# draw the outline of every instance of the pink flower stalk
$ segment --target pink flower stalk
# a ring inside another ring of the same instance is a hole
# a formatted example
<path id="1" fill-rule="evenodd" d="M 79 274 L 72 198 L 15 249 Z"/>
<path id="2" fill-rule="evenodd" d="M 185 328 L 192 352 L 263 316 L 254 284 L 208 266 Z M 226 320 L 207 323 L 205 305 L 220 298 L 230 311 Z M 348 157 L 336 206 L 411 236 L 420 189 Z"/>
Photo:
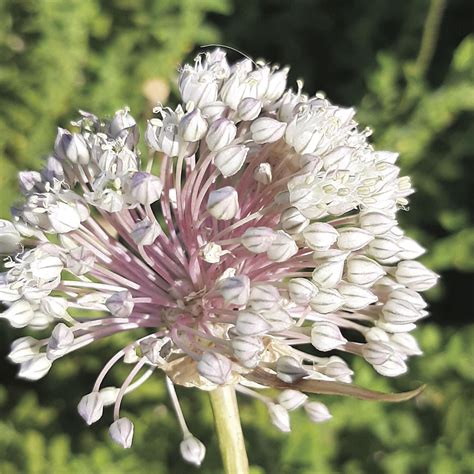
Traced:
<path id="1" fill-rule="evenodd" d="M 127 109 L 118 111 L 111 120 L 103 121 L 84 111 L 74 133 L 59 129 L 53 153 L 40 173 L 29 170 L 18 175 L 25 202 L 13 210 L 12 222 L 0 221 L 0 250 L 12 255 L 1 278 L 0 300 L 8 306 L 3 315 L 14 327 L 40 329 L 55 325 L 49 338 L 38 340 L 26 336 L 14 342 L 9 358 L 20 365 L 20 377 L 35 380 L 45 376 L 54 360 L 95 341 L 125 331 L 131 342 L 106 363 L 90 393 L 79 402 L 79 412 L 89 425 L 101 418 L 104 406 L 114 404 L 114 422 L 110 428 L 111 438 L 124 447 L 131 446 L 134 428 L 130 420 L 119 416 L 123 396 L 145 381 L 157 367 L 164 372 L 183 433 L 181 451 L 185 460 L 200 465 L 206 449 L 188 430 L 173 388 L 175 384 L 209 390 L 226 383 L 265 402 L 274 425 L 283 431 L 290 431 L 289 411 L 303 406 L 311 421 L 324 422 L 332 418 L 325 405 L 310 400 L 303 392 L 351 394 L 370 397 L 370 393 L 351 385 L 353 371 L 337 353 L 363 357 L 380 374 L 391 377 L 407 372 L 406 358 L 422 353 L 411 333 L 417 321 L 427 316 L 426 304 L 418 293 L 436 284 L 437 276 L 415 260 L 424 250 L 397 226 L 397 211 L 407 205 L 412 189 L 408 177 L 399 177 L 396 153 L 374 150 L 368 141 L 370 130 L 358 130 L 353 109 L 337 107 L 321 95 L 310 97 L 300 90 L 286 90 L 287 70 L 246 60 L 230 65 L 221 49 L 197 57 L 194 65 L 183 66 L 178 83 L 183 103 L 174 110 L 159 106 L 146 128 L 145 139 L 149 152 L 145 159 L 138 151 L 139 128 Z M 134 366 L 120 388 L 102 386 L 111 368 L 120 361 Z M 259 390 L 269 386 L 283 389 L 277 400 L 261 394 Z M 69 314 L 70 309 L 81 309 L 80 316 Z M 314 351 L 302 350 L 311 343 Z"/>

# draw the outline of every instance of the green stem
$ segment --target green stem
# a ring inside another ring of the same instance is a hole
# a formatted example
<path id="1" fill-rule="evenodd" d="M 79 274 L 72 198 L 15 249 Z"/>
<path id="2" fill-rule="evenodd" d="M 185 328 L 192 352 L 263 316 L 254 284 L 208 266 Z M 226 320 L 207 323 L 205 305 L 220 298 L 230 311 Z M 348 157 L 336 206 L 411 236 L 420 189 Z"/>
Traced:
<path id="1" fill-rule="evenodd" d="M 210 397 L 218 439 L 224 467 L 225 474 L 248 474 L 248 462 L 240 420 L 240 419 L 234 386 L 226 385 L 218 388 L 210 392 Z"/>

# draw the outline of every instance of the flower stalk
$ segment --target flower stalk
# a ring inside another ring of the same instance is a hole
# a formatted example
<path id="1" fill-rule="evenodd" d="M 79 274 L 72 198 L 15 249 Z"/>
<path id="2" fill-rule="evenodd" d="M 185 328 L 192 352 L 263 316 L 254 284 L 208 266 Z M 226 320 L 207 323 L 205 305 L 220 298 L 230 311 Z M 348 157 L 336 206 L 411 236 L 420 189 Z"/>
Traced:
<path id="1" fill-rule="evenodd" d="M 248 473 L 248 461 L 240 420 L 236 396 L 235 389 L 232 385 L 224 385 L 214 390 L 210 391 L 210 397 L 216 430 L 225 473 L 228 474 L 244 474 Z"/>

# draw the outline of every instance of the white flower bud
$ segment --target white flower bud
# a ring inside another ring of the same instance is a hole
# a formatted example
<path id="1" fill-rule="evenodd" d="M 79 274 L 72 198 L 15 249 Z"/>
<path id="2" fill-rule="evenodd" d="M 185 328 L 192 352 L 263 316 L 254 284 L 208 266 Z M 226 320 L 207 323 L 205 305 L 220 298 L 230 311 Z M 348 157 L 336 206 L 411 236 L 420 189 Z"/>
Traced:
<path id="1" fill-rule="evenodd" d="M 8 354 L 8 358 L 14 363 L 20 364 L 27 361 L 31 359 L 38 354 L 41 347 L 41 342 L 34 338 L 29 336 L 27 336 L 15 340 L 12 344 L 10 353 Z"/>
<path id="2" fill-rule="evenodd" d="M 8 320 L 11 326 L 15 328 L 22 328 L 26 326 L 30 323 L 34 316 L 34 311 L 31 305 L 28 301 L 22 299 L 15 302 L 10 306 L 6 310 L 0 314 L 0 318 L 4 318 Z"/>
<path id="3" fill-rule="evenodd" d="M 392 239 L 385 236 L 377 236 L 373 241 L 369 243 L 368 249 L 368 253 L 373 257 L 379 260 L 383 261 L 391 258 L 395 256 L 399 252 L 400 248 L 397 242 Z"/>
<path id="4" fill-rule="evenodd" d="M 436 274 L 417 261 L 403 261 L 399 263 L 395 272 L 396 281 L 410 289 L 418 292 L 425 291 L 429 289 L 436 284 L 438 277 Z"/>
<path id="5" fill-rule="evenodd" d="M 244 247 L 248 250 L 254 253 L 262 253 L 267 251 L 270 247 L 273 241 L 277 235 L 271 228 L 265 227 L 249 227 L 243 234 L 241 238 L 241 242 Z"/>
<path id="6" fill-rule="evenodd" d="M 12 223 L 8 220 L 0 219 L 0 254 L 5 254 L 7 255 L 15 253 L 19 248 L 20 243 L 22 239 L 20 234 Z"/>
<path id="7" fill-rule="evenodd" d="M 285 67 L 270 74 L 269 79 L 268 86 L 264 96 L 265 101 L 269 102 L 273 102 L 279 99 L 284 92 L 286 87 L 287 79 L 289 68 Z"/>
<path id="8" fill-rule="evenodd" d="M 45 353 L 40 353 L 25 361 L 21 363 L 19 372 L 18 377 L 34 381 L 38 380 L 47 374 L 51 367 L 52 363 L 47 357 Z"/>
<path id="9" fill-rule="evenodd" d="M 208 123 L 213 123 L 217 121 L 225 115 L 228 108 L 226 104 L 220 101 L 216 101 L 211 103 L 205 105 L 205 106 L 201 107 L 201 111 L 203 115 L 210 122 Z"/>
<path id="10" fill-rule="evenodd" d="M 358 285 L 351 284 L 347 283 L 341 283 L 337 288 L 344 300 L 344 304 L 343 308 L 351 311 L 358 310 L 362 309 L 377 301 L 377 296 L 367 289 Z"/>
<path id="11" fill-rule="evenodd" d="M 79 403 L 77 408 L 80 416 L 84 419 L 88 426 L 98 421 L 102 417 L 104 404 L 101 395 L 97 392 L 92 392 L 82 397 Z"/>
<path id="12" fill-rule="evenodd" d="M 340 281 L 342 277 L 344 266 L 344 260 L 339 260 L 333 261 L 329 260 L 319 265 L 317 265 L 312 274 L 312 278 L 315 283 L 321 288 L 332 288 L 336 286 Z"/>
<path id="13" fill-rule="evenodd" d="M 240 119 L 244 121 L 250 121 L 256 119 L 259 115 L 261 111 L 262 107 L 262 103 L 260 100 L 253 98 L 249 97 L 241 100 L 237 108 L 237 113 Z"/>
<path id="14" fill-rule="evenodd" d="M 295 410 L 304 404 L 308 398 L 308 396 L 301 392 L 294 390 L 290 389 L 286 389 L 279 393 L 278 400 L 279 404 L 289 411 Z"/>
<path id="15" fill-rule="evenodd" d="M 382 315 L 375 323 L 377 327 L 389 333 L 401 333 L 410 332 L 417 328 L 414 323 L 393 323 L 385 321 L 384 317 Z"/>
<path id="16" fill-rule="evenodd" d="M 281 300 L 280 294 L 277 288 L 269 284 L 259 284 L 251 287 L 249 299 L 247 305 L 256 311 L 263 311 L 270 310 Z"/>
<path id="17" fill-rule="evenodd" d="M 134 430 L 134 426 L 132 422 L 126 417 L 120 418 L 110 425 L 109 430 L 109 434 L 112 440 L 123 448 L 130 448 L 132 444 Z"/>
<path id="18" fill-rule="evenodd" d="M 384 214 L 380 212 L 371 212 L 360 213 L 359 220 L 362 229 L 369 231 L 372 235 L 379 235 L 384 234 L 392 229 L 396 224 L 396 220 L 389 215 Z"/>
<path id="19" fill-rule="evenodd" d="M 63 323 L 58 323 L 54 328 L 48 342 L 47 349 L 47 356 L 49 360 L 54 360 L 66 354 L 74 342 L 74 332 L 67 326 Z"/>
<path id="20" fill-rule="evenodd" d="M 280 219 L 280 223 L 283 230 L 291 234 L 296 234 L 301 232 L 309 225 L 310 221 L 309 219 L 302 215 L 298 209 L 294 207 L 290 207 L 284 211 L 281 215 Z"/>
<path id="21" fill-rule="evenodd" d="M 346 227 L 339 230 L 339 236 L 337 240 L 337 246 L 342 250 L 347 250 L 354 251 L 365 247 L 368 243 L 374 239 L 373 235 L 369 232 L 365 230 L 355 227 Z"/>
<path id="22" fill-rule="evenodd" d="M 404 236 L 397 242 L 401 250 L 399 254 L 400 259 L 405 260 L 410 260 L 418 258 L 426 252 L 426 249 L 419 244 L 414 240 L 408 237 Z"/>
<path id="23" fill-rule="evenodd" d="M 271 324 L 273 332 L 283 331 L 289 328 L 293 325 L 293 320 L 291 316 L 287 310 L 280 306 L 278 306 L 270 310 L 262 313 L 262 314 L 267 321 Z"/>
<path id="24" fill-rule="evenodd" d="M 55 152 L 58 157 L 76 164 L 84 165 L 88 163 L 90 156 L 87 144 L 81 134 L 72 134 L 68 131 L 64 129 L 58 128 L 58 132 L 55 143 Z"/>
<path id="25" fill-rule="evenodd" d="M 235 137 L 237 132 L 237 128 L 233 121 L 229 120 L 225 118 L 220 118 L 212 123 L 209 129 L 205 139 L 207 145 L 210 151 L 218 151 L 226 147 L 231 144 Z"/>
<path id="26" fill-rule="evenodd" d="M 277 141 L 282 138 L 285 132 L 286 127 L 286 123 L 282 122 L 269 117 L 264 117 L 256 119 L 250 126 L 250 129 L 252 136 L 253 141 L 258 144 L 272 143 Z"/>
<path id="27" fill-rule="evenodd" d="M 129 112 L 129 108 L 125 108 L 122 110 L 120 110 L 115 113 L 114 116 L 109 125 L 109 129 L 110 133 L 114 138 L 120 136 L 123 131 L 135 126 L 136 122 L 132 115 Z"/>
<path id="28" fill-rule="evenodd" d="M 131 315 L 134 307 L 133 299 L 131 293 L 127 290 L 123 290 L 125 291 L 116 292 L 111 295 L 105 302 L 107 308 L 113 316 L 121 318 L 126 318 Z"/>
<path id="29" fill-rule="evenodd" d="M 362 353 L 365 359 L 371 364 L 372 364 L 375 370 L 382 375 L 389 377 L 395 377 L 407 372 L 407 367 L 402 357 L 394 351 L 390 345 L 380 342 L 369 342 L 363 346 Z"/>
<path id="30" fill-rule="evenodd" d="M 241 169 L 245 162 L 245 160 L 249 150 L 245 145 L 232 145 L 219 150 L 216 154 L 214 160 L 215 165 L 225 178 L 235 175 Z"/>
<path id="31" fill-rule="evenodd" d="M 337 310 L 345 303 L 339 292 L 335 289 L 331 289 L 321 288 L 317 294 L 311 298 L 310 303 L 311 308 L 315 311 L 323 314 L 327 314 Z"/>
<path id="32" fill-rule="evenodd" d="M 135 172 L 131 177 L 127 183 L 127 189 L 129 197 L 133 200 L 132 204 L 138 203 L 146 205 L 149 205 L 160 199 L 163 188 L 160 178 L 149 173 L 143 172 Z"/>
<path id="33" fill-rule="evenodd" d="M 49 213 L 49 221 L 53 230 L 57 233 L 67 233 L 78 229 L 81 223 L 81 219 L 79 214 L 76 208 L 68 204 L 61 202 L 57 202 L 51 209 Z"/>
<path id="34" fill-rule="evenodd" d="M 227 186 L 210 192 L 206 208 L 212 216 L 219 220 L 229 220 L 234 218 L 238 213 L 240 209 L 239 207 L 238 194 L 234 188 L 230 186 Z"/>
<path id="35" fill-rule="evenodd" d="M 90 250 L 84 247 L 80 246 L 74 248 L 67 254 L 66 259 L 66 268 L 72 273 L 78 276 L 83 275 L 87 273 L 93 269 L 96 259 L 95 254 Z"/>
<path id="36" fill-rule="evenodd" d="M 383 317 L 386 322 L 396 324 L 405 324 L 412 323 L 418 320 L 423 317 L 422 313 L 421 313 L 410 303 L 406 301 L 394 300 L 388 300 L 382 308 Z"/>
<path id="37" fill-rule="evenodd" d="M 319 222 L 308 225 L 303 232 L 303 236 L 308 246 L 313 249 L 319 251 L 324 251 L 329 249 L 336 241 L 339 235 L 339 234 L 330 224 Z"/>
<path id="38" fill-rule="evenodd" d="M 324 352 L 332 350 L 344 345 L 348 342 L 342 335 L 337 325 L 333 323 L 320 321 L 322 322 L 317 322 L 312 326 L 311 333 L 311 344 L 317 349 Z"/>
<path id="39" fill-rule="evenodd" d="M 389 299 L 393 300 L 402 301 L 406 301 L 412 304 L 416 309 L 420 310 L 426 308 L 427 304 L 423 299 L 420 294 L 414 291 L 407 288 L 398 288 L 394 290 L 389 294 Z"/>
<path id="40" fill-rule="evenodd" d="M 376 281 L 382 277 L 385 273 L 381 266 L 372 260 L 364 256 L 355 256 L 349 258 L 347 261 L 347 280 L 351 283 L 357 284 L 363 286 L 372 286 Z"/>
<path id="41" fill-rule="evenodd" d="M 66 299 L 61 297 L 55 297 L 47 296 L 41 300 L 40 305 L 40 310 L 44 313 L 54 318 L 61 319 L 67 316 L 68 303 Z"/>
<path id="42" fill-rule="evenodd" d="M 278 230 L 270 246 L 267 251 L 267 257 L 271 260 L 277 262 L 282 262 L 287 260 L 296 255 L 298 251 L 298 247 L 296 243 L 292 237 L 284 231 Z"/>
<path id="43" fill-rule="evenodd" d="M 264 348 L 260 338 L 251 336 L 238 336 L 231 340 L 232 347 L 234 354 L 241 362 L 245 367 L 250 368 L 255 368 L 258 364 L 260 355 Z"/>
<path id="44" fill-rule="evenodd" d="M 295 382 L 299 380 L 308 375 L 308 373 L 301 365 L 296 359 L 290 356 L 281 356 L 277 361 L 276 365 L 276 369 L 277 377 L 284 382 L 290 384 Z"/>
<path id="45" fill-rule="evenodd" d="M 262 335 L 266 333 L 271 329 L 271 325 L 263 318 L 256 312 L 252 311 L 243 310 L 238 312 L 235 326 L 237 333 L 243 336 L 253 336 Z"/>
<path id="46" fill-rule="evenodd" d="M 288 288 L 290 299 L 296 303 L 304 306 L 308 305 L 310 301 L 319 291 L 317 287 L 309 280 L 305 278 L 292 278 L 288 283 Z"/>
<path id="47" fill-rule="evenodd" d="M 195 437 L 191 435 L 187 435 L 180 444 L 180 451 L 181 455 L 185 461 L 196 466 L 200 466 L 205 456 L 206 449 L 203 443 Z"/>
<path id="48" fill-rule="evenodd" d="M 231 379 L 232 373 L 232 362 L 225 356 L 217 352 L 205 352 L 198 363 L 197 368 L 199 374 L 215 384 L 220 385 L 226 384 Z"/>
<path id="49" fill-rule="evenodd" d="M 350 369 L 344 360 L 336 356 L 330 356 L 328 363 L 321 367 L 318 366 L 318 370 L 323 374 L 337 381 L 347 383 L 352 383 L 352 376 L 354 372 Z"/>
<path id="50" fill-rule="evenodd" d="M 304 404 L 304 408 L 310 420 L 316 423 L 322 423 L 327 421 L 331 419 L 332 417 L 327 407 L 322 403 L 313 401 L 309 401 Z"/>
<path id="51" fill-rule="evenodd" d="M 102 388 L 99 392 L 98 392 L 102 401 L 104 407 L 105 406 L 109 406 L 115 404 L 118 395 L 120 391 L 121 390 L 117 387 L 116 387 L 111 386 Z"/>
<path id="52" fill-rule="evenodd" d="M 160 365 L 166 363 L 166 358 L 169 354 L 171 350 L 171 340 L 167 337 L 160 338 L 156 338 L 152 336 L 147 338 L 140 342 L 140 348 L 142 355 L 146 357 L 149 361 L 151 363 L 155 365 Z"/>
<path id="53" fill-rule="evenodd" d="M 268 403 L 267 406 L 270 417 L 273 425 L 281 431 L 284 432 L 290 432 L 291 430 L 290 419 L 288 411 L 281 405 L 272 403 Z"/>
<path id="54" fill-rule="evenodd" d="M 144 219 L 134 224 L 133 228 L 131 232 L 131 236 L 135 243 L 140 246 L 152 245 L 161 233 L 161 228 L 159 224 L 145 217 Z"/>
<path id="55" fill-rule="evenodd" d="M 365 337 L 368 342 L 370 341 L 377 342 L 389 342 L 389 335 L 382 329 L 378 327 L 373 327 L 366 331 L 365 333 Z"/>
<path id="56" fill-rule="evenodd" d="M 227 304 L 232 305 L 241 306 L 246 304 L 249 298 L 250 292 L 250 280 L 248 276 L 244 275 L 238 275 L 220 280 L 217 285 L 218 290 Z"/>
<path id="57" fill-rule="evenodd" d="M 406 356 L 421 355 L 422 351 L 419 346 L 415 338 L 411 334 L 407 333 L 398 333 L 390 336 L 390 343 L 399 351 L 406 355 Z"/>
<path id="58" fill-rule="evenodd" d="M 180 121 L 178 129 L 180 135 L 185 141 L 194 142 L 198 141 L 202 139 L 206 133 L 208 128 L 208 123 L 203 117 L 199 108 L 195 108 L 195 109 L 188 113 L 184 115 Z"/>
<path id="59" fill-rule="evenodd" d="M 272 181 L 272 169 L 270 164 L 266 162 L 265 162 L 258 164 L 254 170 L 253 174 L 253 178 L 258 182 L 262 184 L 267 185 L 271 183 Z"/>

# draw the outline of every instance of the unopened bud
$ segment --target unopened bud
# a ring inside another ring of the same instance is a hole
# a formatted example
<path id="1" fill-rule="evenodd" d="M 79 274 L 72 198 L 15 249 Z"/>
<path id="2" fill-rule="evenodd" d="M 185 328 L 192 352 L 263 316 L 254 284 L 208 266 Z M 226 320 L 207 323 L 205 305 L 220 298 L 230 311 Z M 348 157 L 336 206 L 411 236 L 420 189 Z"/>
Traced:
<path id="1" fill-rule="evenodd" d="M 273 425 L 281 431 L 284 432 L 290 432 L 291 430 L 290 419 L 288 411 L 280 404 L 268 403 L 267 406 L 270 417 Z"/>
<path id="2" fill-rule="evenodd" d="M 241 100 L 237 108 L 237 112 L 240 119 L 244 121 L 250 121 L 256 119 L 259 115 L 261 111 L 262 107 L 262 102 L 257 99 L 249 97 L 250 98 L 245 98 Z"/>
<path id="3" fill-rule="evenodd" d="M 347 343 L 347 339 L 343 337 L 337 325 L 333 323 L 320 321 L 314 324 L 311 330 L 311 344 L 317 349 L 324 352 L 332 350 L 344 345 Z"/>
<path id="4" fill-rule="evenodd" d="M 398 333 L 390 336 L 390 343 L 397 349 L 401 352 L 405 354 L 406 356 L 421 355 L 422 351 L 419 346 L 415 338 L 411 334 L 407 333 Z"/>
<path id="5" fill-rule="evenodd" d="M 208 123 L 203 117 L 199 108 L 195 108 L 195 109 L 183 116 L 179 124 L 179 133 L 185 141 L 194 142 L 198 141 L 202 139 L 206 133 L 208 128 Z"/>
<path id="6" fill-rule="evenodd" d="M 426 308 L 427 304 L 423 299 L 420 294 L 415 291 L 411 290 L 407 288 L 398 288 L 394 290 L 389 294 L 389 299 L 393 300 L 402 301 L 406 301 L 412 304 L 416 309 L 420 310 Z"/>
<path id="7" fill-rule="evenodd" d="M 363 346 L 362 351 L 363 356 L 374 368 L 377 372 L 384 376 L 393 377 L 403 374 L 407 371 L 407 366 L 403 360 L 393 349 L 390 345 L 380 342 L 373 342 L 371 341 Z"/>
<path id="8" fill-rule="evenodd" d="M 207 209 L 212 216 L 219 220 L 229 220 L 235 217 L 239 211 L 238 193 L 232 186 L 227 186 L 213 191 L 209 195 L 207 205 Z"/>
<path id="9" fill-rule="evenodd" d="M 271 228 L 265 227 L 249 227 L 243 234 L 241 238 L 241 242 L 244 247 L 248 250 L 254 253 L 262 253 L 267 251 L 270 247 L 273 241 L 277 235 Z"/>
<path id="10" fill-rule="evenodd" d="M 63 202 L 57 202 L 51 209 L 49 213 L 49 220 L 52 228 L 55 232 L 59 234 L 66 233 L 76 230 L 80 227 L 81 222 L 81 218 L 76 208 L 70 205 Z"/>
<path id="11" fill-rule="evenodd" d="M 149 173 L 143 172 L 134 172 L 127 185 L 128 195 L 133 199 L 134 203 L 138 203 L 146 205 L 149 205 L 160 199 L 163 188 L 160 178 Z"/>
<path id="12" fill-rule="evenodd" d="M 336 356 L 331 356 L 326 364 L 320 368 L 318 366 L 318 370 L 323 374 L 340 382 L 351 383 L 352 379 L 353 372 L 348 366 L 344 360 Z"/>
<path id="13" fill-rule="evenodd" d="M 355 227 L 347 227 L 339 230 L 339 236 L 337 239 L 337 246 L 342 250 L 348 250 L 352 251 L 360 249 L 364 247 L 371 241 L 374 239 L 373 235 L 369 232 L 365 230 Z"/>
<path id="14" fill-rule="evenodd" d="M 327 314 L 337 310 L 345 303 L 340 293 L 336 289 L 324 288 L 320 288 L 318 293 L 310 299 L 310 304 L 311 308 L 315 311 L 323 314 Z"/>
<path id="15" fill-rule="evenodd" d="M 241 306 L 246 304 L 249 298 L 250 292 L 250 281 L 247 275 L 239 275 L 232 277 L 226 278 L 218 282 L 217 288 L 227 304 Z"/>
<path id="16" fill-rule="evenodd" d="M 414 240 L 408 237 L 404 236 L 397 242 L 401 250 L 399 253 L 399 257 L 403 260 L 410 260 L 418 258 L 426 252 L 426 249 L 419 244 Z"/>
<path id="17" fill-rule="evenodd" d="M 332 288 L 338 285 L 342 277 L 344 266 L 344 260 L 337 260 L 333 261 L 329 260 L 324 262 L 319 265 L 317 265 L 312 274 L 312 278 L 315 283 L 321 288 Z"/>
<path id="18" fill-rule="evenodd" d="M 125 107 L 125 109 L 117 111 L 114 116 L 110 123 L 109 127 L 110 133 L 113 137 L 117 137 L 121 135 L 123 131 L 135 126 L 136 122 L 132 115 L 129 113 L 129 109 Z"/>
<path id="19" fill-rule="evenodd" d="M 235 328 L 240 335 L 247 336 L 253 336 L 262 335 L 266 333 L 271 329 L 271 325 L 263 318 L 257 313 L 252 311 L 243 310 L 238 312 Z"/>
<path id="20" fill-rule="evenodd" d="M 50 337 L 47 347 L 47 355 L 50 360 L 54 360 L 66 354 L 74 342 L 74 332 L 67 326 L 63 323 L 58 323 L 54 328 Z"/>
<path id="21" fill-rule="evenodd" d="M 304 408 L 310 420 L 316 423 L 322 423 L 327 421 L 331 419 L 332 417 L 327 407 L 322 403 L 313 401 L 305 402 Z"/>
<path id="22" fill-rule="evenodd" d="M 58 132 L 55 143 L 55 153 L 58 158 L 69 161 L 75 164 L 85 165 L 89 162 L 90 156 L 87 144 L 82 135 L 76 133 L 72 134 L 68 131 L 64 129 L 58 128 Z"/>
<path id="23" fill-rule="evenodd" d="M 393 257 L 399 253 L 400 248 L 397 242 L 392 239 L 385 236 L 379 236 L 369 243 L 368 248 L 368 253 L 373 257 L 379 260 L 384 261 Z"/>
<path id="24" fill-rule="evenodd" d="M 280 221 L 282 229 L 290 234 L 296 234 L 302 232 L 309 224 L 310 220 L 301 214 L 299 210 L 294 207 L 290 207 L 284 211 L 281 215 Z"/>
<path id="25" fill-rule="evenodd" d="M 130 448 L 132 444 L 133 439 L 134 427 L 133 423 L 126 417 L 120 418 L 110 425 L 109 432 L 110 436 L 112 440 L 123 448 Z"/>
<path id="26" fill-rule="evenodd" d="M 252 122 L 250 129 L 252 136 L 253 141 L 258 144 L 272 143 L 277 141 L 282 138 L 285 132 L 286 127 L 286 123 L 278 121 L 269 117 L 262 117 Z"/>
<path id="27" fill-rule="evenodd" d="M 45 353 L 40 353 L 29 359 L 21 363 L 19 372 L 18 377 L 34 381 L 38 380 L 47 374 L 51 367 L 52 363 L 47 357 Z"/>
<path id="28" fill-rule="evenodd" d="M 290 356 L 281 356 L 277 361 L 276 365 L 276 369 L 277 377 L 281 380 L 286 383 L 291 384 L 299 380 L 308 375 L 308 373 L 301 365 L 296 359 Z"/>
<path id="29" fill-rule="evenodd" d="M 359 218 L 360 224 L 363 229 L 368 231 L 374 235 L 379 235 L 384 234 L 396 225 L 396 220 L 390 216 L 379 212 L 367 212 L 361 214 Z"/>
<path id="30" fill-rule="evenodd" d="M 308 246 L 313 249 L 319 251 L 324 251 L 329 249 L 336 241 L 339 235 L 335 228 L 329 224 L 319 222 L 308 225 L 303 232 L 303 236 Z"/>
<path id="31" fill-rule="evenodd" d="M 420 292 L 425 291 L 429 289 L 436 284 L 438 277 L 436 274 L 417 261 L 403 261 L 399 263 L 395 272 L 396 280 L 403 285 L 407 286 L 409 289 Z"/>
<path id="32" fill-rule="evenodd" d="M 198 363 L 197 368 L 199 374 L 215 384 L 220 385 L 226 384 L 230 379 L 232 375 L 232 363 L 228 358 L 221 354 L 216 352 L 205 352 Z"/>
<path id="33" fill-rule="evenodd" d="M 22 239 L 20 233 L 16 229 L 14 225 L 8 220 L 0 219 L 0 254 L 8 255 L 16 252 L 19 248 L 21 240 Z"/>
<path id="34" fill-rule="evenodd" d="M 200 466 L 205 456 L 206 449 L 203 443 L 195 437 L 191 435 L 187 435 L 180 444 L 180 451 L 183 458 L 187 462 L 196 466 Z"/>
<path id="35" fill-rule="evenodd" d="M 261 311 L 270 310 L 281 300 L 280 294 L 278 290 L 275 286 L 268 284 L 259 284 L 252 286 L 250 292 L 250 296 L 248 301 L 248 305 L 255 311 Z"/>
<path id="36" fill-rule="evenodd" d="M 309 280 L 305 278 L 292 278 L 288 283 L 288 289 L 291 300 L 298 304 L 305 306 L 309 304 L 310 300 L 318 293 L 318 288 Z"/>
<path id="37" fill-rule="evenodd" d="M 263 312 L 263 315 L 268 323 L 270 323 L 272 327 L 272 331 L 275 332 L 283 331 L 289 328 L 293 325 L 293 320 L 290 314 L 285 308 L 280 306 L 276 306 L 276 307 L 268 311 Z"/>
<path id="38" fill-rule="evenodd" d="M 100 396 L 103 404 L 103 406 L 109 406 L 114 404 L 120 391 L 121 390 L 117 387 L 109 386 L 110 387 L 105 387 L 100 390 L 99 393 Z"/>
<path id="39" fill-rule="evenodd" d="M 226 147 L 231 144 L 235 137 L 237 132 L 237 129 L 235 125 L 232 121 L 225 118 L 220 118 L 212 123 L 206 136 L 205 140 L 208 147 L 210 151 L 218 151 Z"/>
<path id="40" fill-rule="evenodd" d="M 225 178 L 235 175 L 241 169 L 245 162 L 249 149 L 243 145 L 232 145 L 219 150 L 216 154 L 214 160 L 215 165 Z"/>
<path id="41" fill-rule="evenodd" d="M 7 357 L 14 363 L 20 364 L 27 361 L 31 359 L 38 354 L 41 346 L 41 342 L 34 338 L 29 336 L 28 336 L 17 339 L 12 343 L 10 352 Z"/>
<path id="42" fill-rule="evenodd" d="M 274 234 L 276 234 L 270 246 L 267 251 L 267 257 L 271 260 L 277 262 L 282 262 L 287 260 L 296 255 L 298 251 L 298 247 L 296 243 L 292 237 L 284 231 L 279 230 Z"/>
<path id="43" fill-rule="evenodd" d="M 220 101 L 216 101 L 207 104 L 201 107 L 201 111 L 204 117 L 206 117 L 209 123 L 214 123 L 224 116 L 227 110 L 227 105 Z"/>
<path id="44" fill-rule="evenodd" d="M 94 266 L 96 259 L 95 254 L 90 250 L 84 247 L 80 246 L 69 251 L 66 258 L 66 268 L 72 273 L 78 276 L 83 275 L 89 272 Z"/>
<path id="45" fill-rule="evenodd" d="M 290 68 L 286 67 L 270 74 L 269 79 L 268 86 L 266 91 L 264 95 L 264 99 L 269 102 L 273 102 L 280 98 L 285 90 L 287 81 L 287 77 L 289 69 Z"/>
<path id="46" fill-rule="evenodd" d="M 15 328 L 22 328 L 26 326 L 30 323 L 34 316 L 34 311 L 31 305 L 28 301 L 22 299 L 22 300 L 15 301 L 12 305 L 7 308 L 4 312 L 0 314 L 0 318 L 4 318 L 8 320 L 11 326 Z"/>
<path id="47" fill-rule="evenodd" d="M 396 324 L 405 324 L 412 323 L 418 320 L 423 317 L 423 314 L 418 310 L 410 303 L 406 301 L 394 300 L 388 300 L 382 308 L 382 313 L 386 322 Z"/>
<path id="48" fill-rule="evenodd" d="M 263 350 L 263 345 L 261 341 L 258 337 L 248 336 L 238 336 L 231 340 L 232 347 L 234 354 L 242 363 L 245 367 L 249 368 L 253 368 L 257 366 L 259 361 L 259 357 Z"/>
<path id="49" fill-rule="evenodd" d="M 353 311 L 362 309 L 377 301 L 377 296 L 367 289 L 358 285 L 351 284 L 347 283 L 341 283 L 337 288 L 344 300 L 344 304 L 343 308 L 349 310 Z"/>
<path id="50" fill-rule="evenodd" d="M 347 262 L 347 280 L 351 283 L 369 287 L 373 285 L 376 281 L 382 277 L 385 273 L 381 266 L 374 261 L 364 256 L 356 256 L 348 258 Z"/>
<path id="51" fill-rule="evenodd" d="M 279 404 L 283 406 L 286 410 L 291 411 L 296 409 L 304 404 L 309 397 L 303 393 L 296 390 L 288 389 L 279 393 L 278 400 Z"/>
<path id="52" fill-rule="evenodd" d="M 79 414 L 85 421 L 89 425 L 90 425 L 97 421 L 102 417 L 104 404 L 101 395 L 97 392 L 92 392 L 82 397 L 82 398 L 78 405 L 78 410 Z"/>
<path id="53" fill-rule="evenodd" d="M 133 299 L 131 293 L 127 290 L 115 292 L 106 300 L 105 304 L 110 313 L 115 316 L 121 318 L 127 318 L 132 313 L 134 306 Z"/>
<path id="54" fill-rule="evenodd" d="M 134 226 L 131 232 L 131 236 L 135 243 L 141 246 L 152 245 L 160 234 L 161 233 L 161 229 L 160 225 L 156 222 L 150 221 L 147 217 L 142 220 L 134 224 Z"/>

